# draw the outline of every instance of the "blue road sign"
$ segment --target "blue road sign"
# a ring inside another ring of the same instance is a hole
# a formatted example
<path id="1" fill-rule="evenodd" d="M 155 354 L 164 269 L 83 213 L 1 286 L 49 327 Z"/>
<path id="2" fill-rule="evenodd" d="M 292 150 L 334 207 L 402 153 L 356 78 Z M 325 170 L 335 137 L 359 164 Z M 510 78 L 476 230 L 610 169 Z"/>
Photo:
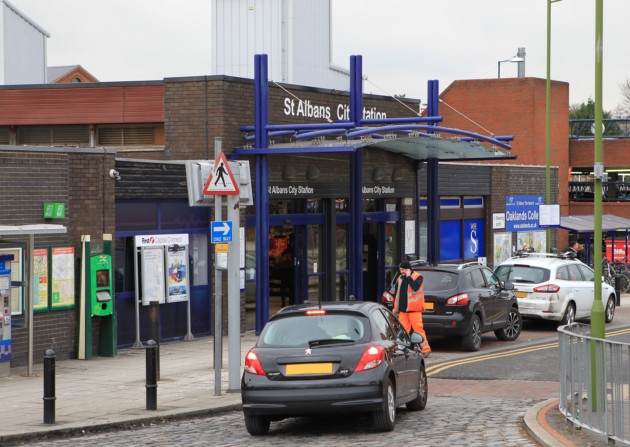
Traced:
<path id="1" fill-rule="evenodd" d="M 215 221 L 211 223 L 211 243 L 221 243 L 232 242 L 233 237 L 232 228 L 232 221 Z"/>

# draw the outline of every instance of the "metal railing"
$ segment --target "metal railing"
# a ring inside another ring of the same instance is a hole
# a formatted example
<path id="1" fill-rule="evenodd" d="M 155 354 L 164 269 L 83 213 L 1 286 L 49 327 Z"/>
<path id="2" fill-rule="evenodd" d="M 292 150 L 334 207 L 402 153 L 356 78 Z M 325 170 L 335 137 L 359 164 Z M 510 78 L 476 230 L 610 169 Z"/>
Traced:
<path id="1" fill-rule="evenodd" d="M 603 131 L 602 138 L 630 138 L 630 118 L 607 118 L 602 120 Z M 595 120 L 591 118 L 592 119 L 575 119 L 569 120 L 569 139 L 590 139 L 594 138 L 594 124 Z"/>
<path id="2" fill-rule="evenodd" d="M 606 436 L 610 445 L 617 441 L 630 444 L 630 344 L 594 338 L 589 335 L 591 326 L 579 323 L 559 327 L 560 371 L 560 410 L 566 418 L 577 429 L 585 428 Z"/>
<path id="3" fill-rule="evenodd" d="M 611 202 L 630 201 L 630 182 L 614 182 L 604 181 L 602 184 L 602 201 Z M 569 182 L 569 201 L 585 201 L 592 202 L 594 198 L 594 182 Z"/>

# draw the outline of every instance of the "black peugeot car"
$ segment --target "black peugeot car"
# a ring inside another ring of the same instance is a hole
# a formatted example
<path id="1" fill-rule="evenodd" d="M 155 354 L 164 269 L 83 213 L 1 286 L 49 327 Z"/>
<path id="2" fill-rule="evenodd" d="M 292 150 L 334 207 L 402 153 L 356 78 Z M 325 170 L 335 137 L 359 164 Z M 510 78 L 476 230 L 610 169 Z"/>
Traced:
<path id="1" fill-rule="evenodd" d="M 419 348 L 423 338 L 418 334 L 409 335 L 391 312 L 379 303 L 352 301 L 348 302 L 323 302 L 319 304 L 304 304 L 286 307 L 271 317 L 263 329 L 255 345 L 246 355 L 241 385 L 243 409 L 247 431 L 254 436 L 268 433 L 270 422 L 289 417 L 338 413 L 371 413 L 374 429 L 381 431 L 390 431 L 394 428 L 397 407 L 404 404 L 411 411 L 424 410 L 427 400 L 428 388 L 424 359 Z"/>
<path id="2" fill-rule="evenodd" d="M 501 282 L 489 268 L 480 263 L 450 264 L 439 264 L 433 267 L 421 261 L 414 261 L 411 267 L 423 276 L 425 307 L 423 314 L 424 329 L 430 342 L 432 335 L 438 336 L 457 337 L 463 349 L 467 351 L 476 351 L 480 349 L 482 333 L 493 331 L 499 340 L 512 341 L 518 338 L 522 329 L 522 321 L 514 291 L 514 285 L 509 282 Z M 393 307 L 397 274 L 388 291 L 383 293 L 382 304 Z"/>

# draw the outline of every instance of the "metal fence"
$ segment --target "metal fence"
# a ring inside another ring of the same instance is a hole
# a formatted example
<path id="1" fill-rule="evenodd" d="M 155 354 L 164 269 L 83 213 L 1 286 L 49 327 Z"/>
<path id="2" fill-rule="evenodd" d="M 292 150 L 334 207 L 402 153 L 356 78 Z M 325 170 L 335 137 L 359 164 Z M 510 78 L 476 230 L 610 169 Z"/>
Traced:
<path id="1" fill-rule="evenodd" d="M 630 444 L 630 344 L 590 337 L 590 326 L 579 323 L 559 327 L 560 371 L 560 410 L 576 429 L 585 428 L 606 436 L 611 446 L 617 441 Z"/>

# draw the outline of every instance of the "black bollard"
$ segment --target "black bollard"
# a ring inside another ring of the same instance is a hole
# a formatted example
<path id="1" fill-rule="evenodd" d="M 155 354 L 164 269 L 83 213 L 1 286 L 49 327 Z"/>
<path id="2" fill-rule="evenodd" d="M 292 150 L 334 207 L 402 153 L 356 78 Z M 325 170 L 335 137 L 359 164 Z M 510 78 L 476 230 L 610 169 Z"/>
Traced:
<path id="1" fill-rule="evenodd" d="M 43 420 L 45 424 L 54 424 L 55 422 L 55 359 L 55 353 L 51 348 L 45 351 L 44 362 L 44 395 L 43 399 L 44 403 L 44 411 Z"/>
<path id="2" fill-rule="evenodd" d="M 148 340 L 146 348 L 146 410 L 157 410 L 157 343 L 153 340 Z"/>
<path id="3" fill-rule="evenodd" d="M 160 359 L 159 344 L 160 337 L 159 328 L 160 324 L 159 319 L 159 301 L 152 300 L 149 304 L 149 318 L 150 322 L 151 334 L 152 339 L 156 342 L 157 347 L 156 366 L 156 380 L 159 381 L 160 379 Z"/>

